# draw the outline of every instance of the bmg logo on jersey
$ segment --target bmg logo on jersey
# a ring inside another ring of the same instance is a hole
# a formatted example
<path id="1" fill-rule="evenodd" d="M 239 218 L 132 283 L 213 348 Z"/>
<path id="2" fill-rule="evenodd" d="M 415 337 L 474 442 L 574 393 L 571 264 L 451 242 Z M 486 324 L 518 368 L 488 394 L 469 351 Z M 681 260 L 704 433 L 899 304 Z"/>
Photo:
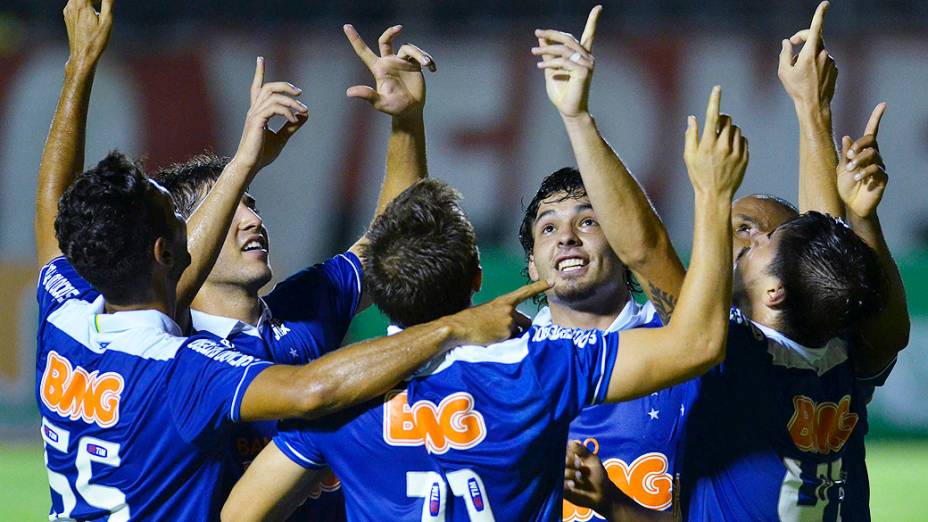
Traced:
<path id="1" fill-rule="evenodd" d="M 93 423 L 103 428 L 111 427 L 118 422 L 120 397 L 124 384 L 123 376 L 112 371 L 99 374 L 98 370 L 89 373 L 80 366 L 73 367 L 69 361 L 52 350 L 47 356 L 46 365 L 40 384 L 40 397 L 45 406 L 62 416 L 73 420 L 82 419 L 88 423 Z"/>
<path id="2" fill-rule="evenodd" d="M 844 395 L 838 404 L 831 402 L 815 403 L 811 398 L 801 395 L 793 396 L 794 413 L 788 425 L 789 434 L 796 447 L 803 451 L 819 453 L 824 455 L 841 450 L 847 441 L 858 421 L 858 414 L 850 412 L 850 395 Z"/>
<path id="3" fill-rule="evenodd" d="M 394 390 L 385 397 L 383 435 L 386 443 L 395 446 L 414 446 L 425 445 L 429 452 L 443 454 L 450 448 L 465 450 L 477 446 L 486 437 L 486 429 L 483 415 L 474 409 L 474 397 L 467 392 L 458 392 L 445 397 L 438 405 L 426 400 L 419 401 L 410 406 L 407 401 L 407 392 Z"/>

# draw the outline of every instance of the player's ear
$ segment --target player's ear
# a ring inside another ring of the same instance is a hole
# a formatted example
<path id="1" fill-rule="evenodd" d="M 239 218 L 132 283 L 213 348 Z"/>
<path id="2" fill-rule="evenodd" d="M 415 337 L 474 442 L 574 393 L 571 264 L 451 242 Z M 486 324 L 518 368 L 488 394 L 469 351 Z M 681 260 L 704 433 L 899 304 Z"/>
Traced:
<path id="1" fill-rule="evenodd" d="M 478 269 L 474 276 L 472 284 L 472 289 L 474 293 L 479 292 L 482 286 L 482 266 L 478 265 Z"/>
<path id="2" fill-rule="evenodd" d="M 535 264 L 533 255 L 529 255 L 528 264 L 527 268 L 529 277 L 533 282 L 539 280 L 539 275 Z"/>
<path id="3" fill-rule="evenodd" d="M 153 256 L 156 264 L 166 267 L 171 267 L 175 262 L 173 253 L 171 249 L 170 241 L 163 237 L 159 236 L 155 241 L 153 245 Z"/>

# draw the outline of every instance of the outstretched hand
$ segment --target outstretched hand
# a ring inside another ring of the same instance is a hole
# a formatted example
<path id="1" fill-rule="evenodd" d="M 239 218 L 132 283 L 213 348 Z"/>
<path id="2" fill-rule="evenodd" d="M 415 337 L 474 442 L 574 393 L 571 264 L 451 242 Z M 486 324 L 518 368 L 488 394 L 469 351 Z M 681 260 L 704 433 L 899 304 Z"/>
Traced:
<path id="1" fill-rule="evenodd" d="M 498 297 L 484 304 L 463 310 L 446 318 L 452 329 L 452 336 L 456 344 L 483 345 L 488 345 L 508 339 L 514 334 L 531 326 L 531 319 L 518 311 L 517 307 L 521 302 L 549 289 L 551 285 L 547 281 L 541 280 L 526 285 L 516 290 Z"/>
<path id="2" fill-rule="evenodd" d="M 779 58 L 778 75 L 785 89 L 795 103 L 809 104 L 828 109 L 834 94 L 838 70 L 833 59 L 824 47 L 823 30 L 824 19 L 830 5 L 829 1 L 823 1 L 818 6 L 808 29 L 800 30 L 790 38 L 783 40 Z M 793 54 L 793 46 L 803 44 L 797 56 Z"/>
<path id="3" fill-rule="evenodd" d="M 749 158 L 749 146 L 746 138 L 742 136 L 740 128 L 733 124 L 730 116 L 720 113 L 721 86 L 715 86 L 711 92 L 708 104 L 704 129 L 700 140 L 695 116 L 689 116 L 686 134 L 684 158 L 690 180 L 697 193 L 706 193 L 731 198 L 740 186 Z"/>
<path id="4" fill-rule="evenodd" d="M 883 196 L 888 179 L 884 164 L 880 154 L 877 139 L 880 122 L 886 107 L 886 103 L 880 103 L 873 110 L 864 132 L 864 136 L 853 142 L 849 136 L 842 137 L 842 149 L 837 170 L 837 178 L 838 192 L 848 211 L 861 218 L 867 218 L 873 215 Z"/>
<path id="5" fill-rule="evenodd" d="M 111 33 L 113 20 L 112 11 L 114 0 L 103 0 L 99 14 L 94 8 L 90 0 L 69 0 L 64 9 L 63 13 L 69 41 L 69 63 L 78 67 L 90 69 L 95 67 L 107 45 Z"/>
<path id="6" fill-rule="evenodd" d="M 235 163 L 256 172 L 275 160 L 291 137 L 297 132 L 308 119 L 308 108 L 295 97 L 301 95 L 302 90 L 287 82 L 264 82 L 265 70 L 265 61 L 263 57 L 258 57 L 251 89 L 251 101 L 239 147 L 233 159 Z M 281 116 L 288 122 L 276 132 L 268 127 L 269 120 L 275 116 Z"/>
<path id="7" fill-rule="evenodd" d="M 398 25 L 386 29 L 378 41 L 380 53 L 379 57 L 368 47 L 352 25 L 346 24 L 343 29 L 354 50 L 374 76 L 376 88 L 364 85 L 351 86 L 346 92 L 347 96 L 365 100 L 378 110 L 395 117 L 402 117 L 421 114 L 426 100 L 426 87 L 422 67 L 434 72 L 438 69 L 435 62 L 429 54 L 412 44 L 404 44 L 394 55 L 393 40 L 402 30 L 402 26 Z"/>
<path id="8" fill-rule="evenodd" d="M 591 10 L 583 32 L 579 41 L 569 33 L 553 30 L 536 30 L 535 35 L 538 39 L 538 47 L 532 48 L 532 54 L 541 56 L 542 61 L 537 63 L 537 67 L 544 70 L 547 94 L 550 100 L 564 117 L 574 117 L 587 112 L 590 86 L 594 65 L 592 50 L 597 22 L 603 7 L 597 5 Z"/>

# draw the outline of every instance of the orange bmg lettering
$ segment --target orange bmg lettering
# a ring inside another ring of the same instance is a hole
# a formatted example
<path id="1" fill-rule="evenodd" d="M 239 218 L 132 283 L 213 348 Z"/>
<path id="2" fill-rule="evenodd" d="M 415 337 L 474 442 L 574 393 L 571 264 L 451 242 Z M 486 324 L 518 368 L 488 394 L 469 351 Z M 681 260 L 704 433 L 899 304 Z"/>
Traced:
<path id="1" fill-rule="evenodd" d="M 123 377 L 111 371 L 98 376 L 98 371 L 88 372 L 80 366 L 73 367 L 67 359 L 52 351 L 47 356 L 46 367 L 40 383 L 40 397 L 44 404 L 53 411 L 72 420 L 82 419 L 86 422 L 93 423 L 105 428 L 115 425 L 119 419 L 119 409 L 120 395 L 124 386 Z"/>
<path id="2" fill-rule="evenodd" d="M 825 454 L 840 451 L 846 443 L 858 421 L 858 414 L 849 412 L 851 396 L 846 394 L 837 404 L 830 402 L 816 403 L 808 397 L 800 395 L 793 397 L 794 413 L 788 425 L 790 436 L 797 448 L 804 451 Z"/>
<path id="3" fill-rule="evenodd" d="M 445 397 L 438 406 L 427 400 L 419 401 L 410 406 L 407 401 L 407 393 L 403 391 L 393 391 L 385 397 L 383 437 L 388 444 L 396 446 L 414 446 L 425 445 L 430 452 L 441 454 L 452 448 L 462 450 L 474 447 L 484 440 L 487 432 L 482 414 L 475 410 L 473 396 L 465 392 L 458 392 Z"/>

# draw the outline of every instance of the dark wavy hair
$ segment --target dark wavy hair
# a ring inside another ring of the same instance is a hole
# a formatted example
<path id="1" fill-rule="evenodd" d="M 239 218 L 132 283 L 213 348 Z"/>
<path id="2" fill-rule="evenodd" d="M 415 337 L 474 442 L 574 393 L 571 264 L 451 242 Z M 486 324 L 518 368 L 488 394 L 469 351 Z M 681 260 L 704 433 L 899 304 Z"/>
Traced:
<path id="1" fill-rule="evenodd" d="M 852 335 L 860 321 L 881 309 L 885 298 L 885 278 L 876 253 L 842 222 L 824 214 L 811 211 L 779 226 L 779 242 L 775 256 L 768 267 L 768 273 L 780 279 L 786 290 L 786 300 L 782 308 L 778 329 L 797 342 L 812 347 L 824 345 L 831 338 Z"/>
<path id="2" fill-rule="evenodd" d="M 207 151 L 196 155 L 186 161 L 172 164 L 159 170 L 153 177 L 170 193 L 178 212 L 187 220 L 215 183 L 230 160 L 230 158 L 222 156 Z"/>
<path id="3" fill-rule="evenodd" d="M 544 178 L 538 190 L 528 205 L 524 207 L 524 212 L 518 235 L 527 263 L 532 254 L 535 240 L 533 234 L 533 228 L 541 202 L 557 194 L 564 194 L 558 201 L 569 199 L 579 199 L 587 196 L 587 192 L 580 173 L 575 167 L 564 167 Z M 641 291 L 629 269 L 625 266 L 625 276 L 626 286 L 629 292 L 640 293 Z M 540 294 L 533 299 L 539 303 L 545 301 L 545 294 Z M 523 270 L 523 275 L 528 278 L 527 268 Z"/>
<path id="4" fill-rule="evenodd" d="M 363 249 L 365 281 L 373 301 L 394 324 L 404 327 L 422 323 L 463 310 L 471 304 L 474 280 L 480 270 L 479 255 L 474 228 L 460 207 L 460 194 L 443 182 L 431 178 L 414 184 L 390 203 L 382 214 L 374 220 L 367 235 L 368 243 Z"/>
<path id="5" fill-rule="evenodd" d="M 154 260 L 152 250 L 157 237 L 170 237 L 171 231 L 164 209 L 157 201 L 158 189 L 143 172 L 142 167 L 129 157 L 114 150 L 96 165 L 77 178 L 60 199 L 55 225 L 55 231 L 61 251 L 79 274 L 101 292 L 113 304 L 132 304 L 149 289 Z"/>

